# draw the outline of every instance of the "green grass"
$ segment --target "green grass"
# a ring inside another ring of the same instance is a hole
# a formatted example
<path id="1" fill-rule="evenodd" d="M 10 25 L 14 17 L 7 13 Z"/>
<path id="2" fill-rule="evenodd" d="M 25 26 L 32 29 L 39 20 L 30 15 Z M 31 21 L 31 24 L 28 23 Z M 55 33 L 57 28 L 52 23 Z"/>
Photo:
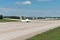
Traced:
<path id="1" fill-rule="evenodd" d="M 0 22 L 19 22 L 15 20 L 8 20 L 0 19 Z"/>
<path id="2" fill-rule="evenodd" d="M 60 40 L 60 27 L 59 27 L 57 28 L 56 28 L 52 30 L 50 30 L 41 34 L 39 34 L 35 36 L 28 39 L 26 40 Z"/>

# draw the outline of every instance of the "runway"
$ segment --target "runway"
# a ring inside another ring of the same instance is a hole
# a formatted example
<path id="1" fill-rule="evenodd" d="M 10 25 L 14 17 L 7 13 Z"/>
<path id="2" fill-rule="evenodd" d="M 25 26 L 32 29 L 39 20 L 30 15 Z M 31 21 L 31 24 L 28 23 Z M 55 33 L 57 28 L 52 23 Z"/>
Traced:
<path id="1" fill-rule="evenodd" d="M 48 21 L 40 21 L 34 20 L 36 21 L 33 21 L 29 23 L 22 22 L 24 23 L 20 22 L 7 22 L 3 23 L 5 22 L 0 23 L 0 40 L 26 40 L 28 38 L 40 33 L 42 33 L 49 30 L 57 27 L 60 26 L 60 20 Z"/>

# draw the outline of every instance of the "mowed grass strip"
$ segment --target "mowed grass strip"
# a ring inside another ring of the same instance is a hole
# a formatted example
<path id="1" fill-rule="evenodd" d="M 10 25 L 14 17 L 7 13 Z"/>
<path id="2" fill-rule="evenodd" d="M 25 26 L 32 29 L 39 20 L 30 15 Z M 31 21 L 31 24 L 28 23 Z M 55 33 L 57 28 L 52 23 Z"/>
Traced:
<path id="1" fill-rule="evenodd" d="M 0 19 L 0 22 L 19 22 L 16 20 L 8 20 Z"/>
<path id="2" fill-rule="evenodd" d="M 39 34 L 35 36 L 28 39 L 26 40 L 60 40 L 60 27 L 53 29 L 48 31 L 41 34 Z"/>

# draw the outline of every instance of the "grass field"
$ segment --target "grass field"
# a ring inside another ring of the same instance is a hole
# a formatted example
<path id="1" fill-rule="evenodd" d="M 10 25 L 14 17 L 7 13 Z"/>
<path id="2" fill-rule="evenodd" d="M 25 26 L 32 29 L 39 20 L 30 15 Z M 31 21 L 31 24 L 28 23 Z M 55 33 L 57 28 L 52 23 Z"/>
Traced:
<path id="1" fill-rule="evenodd" d="M 26 40 L 60 40 L 60 27 L 53 29 L 48 31 L 41 34 L 39 34 L 35 36 L 28 39 Z"/>
<path id="2" fill-rule="evenodd" d="M 8 20 L 0 19 L 0 22 L 17 22 L 17 20 Z"/>

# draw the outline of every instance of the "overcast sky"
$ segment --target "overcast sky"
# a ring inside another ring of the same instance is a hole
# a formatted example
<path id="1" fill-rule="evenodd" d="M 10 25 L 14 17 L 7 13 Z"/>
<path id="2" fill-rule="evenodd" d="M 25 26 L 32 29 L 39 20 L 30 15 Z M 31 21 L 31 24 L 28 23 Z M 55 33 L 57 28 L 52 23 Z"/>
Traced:
<path id="1" fill-rule="evenodd" d="M 57 17 L 56 16 L 60 17 L 60 0 L 0 0 L 0 13 L 1 15 L 12 16 L 42 16 L 40 17 L 50 16 L 51 18 L 51 16 L 55 17 L 53 16 Z"/>

